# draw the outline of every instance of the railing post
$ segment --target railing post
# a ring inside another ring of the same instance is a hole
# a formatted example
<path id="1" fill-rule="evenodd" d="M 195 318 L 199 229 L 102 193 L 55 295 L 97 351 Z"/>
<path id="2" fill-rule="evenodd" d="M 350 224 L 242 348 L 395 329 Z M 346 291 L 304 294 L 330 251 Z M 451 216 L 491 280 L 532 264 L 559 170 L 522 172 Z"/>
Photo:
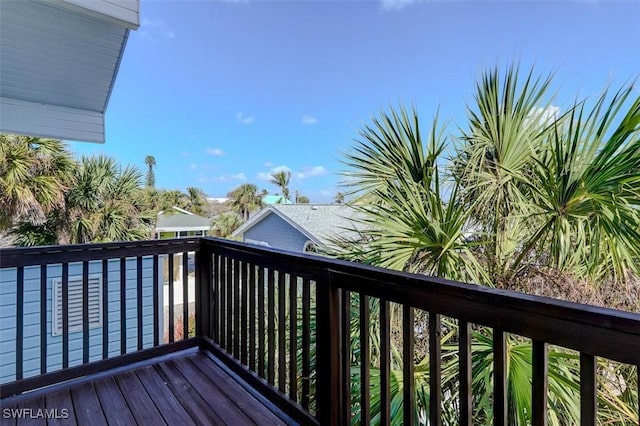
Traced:
<path id="1" fill-rule="evenodd" d="M 327 269 L 322 272 L 321 278 L 317 283 L 317 355 L 317 392 L 316 396 L 317 402 L 317 419 L 321 425 L 336 425 L 340 423 L 340 413 L 345 409 L 342 405 L 340 378 L 340 355 L 339 292 L 337 288 L 333 287 L 331 277 L 331 271 Z"/>
<path id="2" fill-rule="evenodd" d="M 195 255 L 195 295 L 196 337 L 204 337 L 211 328 L 209 323 L 210 319 L 210 300 L 212 268 L 212 253 L 205 244 L 204 240 L 200 240 L 200 245 Z M 212 338 L 214 336 L 206 336 Z"/>

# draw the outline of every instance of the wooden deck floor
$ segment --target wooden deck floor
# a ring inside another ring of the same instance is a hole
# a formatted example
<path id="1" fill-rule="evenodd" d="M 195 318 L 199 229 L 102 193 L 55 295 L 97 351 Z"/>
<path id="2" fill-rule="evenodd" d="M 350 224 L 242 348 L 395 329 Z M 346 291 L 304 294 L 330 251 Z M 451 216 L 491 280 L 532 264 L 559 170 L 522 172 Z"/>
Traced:
<path id="1" fill-rule="evenodd" d="M 111 376 L 103 377 L 77 385 L 32 397 L 8 404 L 3 403 L 0 412 L 0 424 L 59 425 L 164 425 L 282 425 L 291 423 L 289 419 L 283 420 L 244 388 L 236 379 L 203 353 L 198 352 L 140 367 Z M 57 417 L 68 417 L 64 419 L 6 419 L 6 409 L 31 409 L 32 417 L 37 415 L 39 410 L 56 410 Z"/>

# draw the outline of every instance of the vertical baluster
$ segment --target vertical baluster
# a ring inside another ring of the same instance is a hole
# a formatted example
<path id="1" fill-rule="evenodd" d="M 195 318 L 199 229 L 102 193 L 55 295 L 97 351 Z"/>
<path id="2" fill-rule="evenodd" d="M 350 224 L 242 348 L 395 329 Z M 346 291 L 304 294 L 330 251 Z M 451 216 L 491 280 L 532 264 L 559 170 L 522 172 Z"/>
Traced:
<path id="1" fill-rule="evenodd" d="M 268 300 L 268 314 L 267 312 L 268 320 L 267 343 L 268 352 L 267 375 L 268 383 L 275 384 L 275 370 L 274 372 L 275 364 L 275 297 L 274 270 L 270 268 L 268 272 L 267 286 Z"/>
<path id="2" fill-rule="evenodd" d="M 297 301 L 298 277 L 292 275 L 290 276 L 289 297 L 289 314 L 290 318 L 289 327 L 289 396 L 293 401 L 297 401 L 297 376 L 298 378 L 297 369 Z"/>
<path id="3" fill-rule="evenodd" d="M 69 352 L 69 344 L 68 321 L 69 323 L 68 314 L 68 275 L 68 263 L 62 263 L 62 368 L 68 368 Z"/>
<path id="4" fill-rule="evenodd" d="M 285 282 L 286 274 L 280 271 L 278 275 L 278 306 L 277 304 L 278 319 L 278 387 L 281 392 L 285 393 L 286 369 L 286 300 L 286 287 Z"/>
<path id="5" fill-rule="evenodd" d="M 234 260 L 233 265 L 233 274 L 234 284 L 233 297 L 234 301 L 233 322 L 233 354 L 236 359 L 239 359 L 240 337 L 240 302 L 242 298 L 240 287 L 240 271 L 242 268 L 240 260 Z"/>
<path id="6" fill-rule="evenodd" d="M 159 293 L 159 259 L 158 255 L 153 255 L 153 282 L 152 287 L 153 307 L 152 305 L 153 313 L 153 346 L 155 347 L 159 345 L 159 326 L 160 328 L 159 319 L 160 300 Z"/>
<path id="7" fill-rule="evenodd" d="M 380 381 L 381 425 L 389 425 L 391 420 L 390 409 L 390 321 L 390 303 L 386 300 L 381 300 L 380 305 L 380 349 L 381 353 L 380 358 Z"/>
<path id="8" fill-rule="evenodd" d="M 503 426 L 507 424 L 507 383 L 506 360 L 506 335 L 501 329 L 495 328 L 493 331 L 493 344 L 494 366 L 494 397 L 493 406 L 494 426 Z"/>
<path id="9" fill-rule="evenodd" d="M 249 337 L 249 369 L 256 372 L 256 268 L 254 264 L 249 264 Z M 258 356 L 263 356 L 263 354 L 259 354 Z"/>
<path id="10" fill-rule="evenodd" d="M 143 279 L 142 275 L 143 271 L 143 260 L 141 256 L 138 256 L 136 260 L 136 274 L 137 280 L 136 293 L 136 299 L 137 305 L 136 309 L 137 313 L 137 349 L 142 351 L 143 345 Z"/>
<path id="11" fill-rule="evenodd" d="M 341 412 L 342 416 L 342 423 L 346 424 L 350 424 L 351 420 L 351 394 L 350 390 L 351 386 L 351 356 L 350 333 L 351 309 L 351 294 L 348 290 L 343 290 L 339 293 L 340 305 L 340 341 L 341 349 L 340 366 L 342 378 L 341 396 L 345 409 Z"/>
<path id="12" fill-rule="evenodd" d="M 174 308 L 174 254 L 170 253 L 168 259 L 168 313 L 169 318 L 168 321 L 168 325 L 169 329 L 168 331 L 169 343 L 174 342 L 174 321 L 175 317 Z"/>
<path id="13" fill-rule="evenodd" d="M 45 374 L 47 371 L 47 299 L 48 301 L 47 292 L 47 265 L 41 265 L 40 270 L 40 374 Z"/>
<path id="14" fill-rule="evenodd" d="M 597 397 L 596 396 L 596 358 L 592 354 L 580 353 L 580 420 L 581 426 L 595 426 L 596 422 Z"/>
<path id="15" fill-rule="evenodd" d="M 108 271 L 109 273 L 108 259 L 103 259 L 102 262 L 102 358 L 105 359 L 109 357 L 109 320 L 108 316 L 109 290 L 108 286 L 109 278 Z"/>
<path id="16" fill-rule="evenodd" d="M 88 261 L 82 261 L 82 318 L 83 364 L 89 363 L 89 285 L 88 278 L 89 266 Z"/>
<path id="17" fill-rule="evenodd" d="M 24 268 L 22 266 L 17 267 L 16 286 L 16 351 L 15 349 L 16 357 L 16 380 L 21 380 L 23 377 L 23 357 L 24 335 Z"/>
<path id="18" fill-rule="evenodd" d="M 215 253 L 212 255 L 213 269 L 213 290 L 211 294 L 211 303 L 212 305 L 209 334 L 216 343 L 220 344 L 220 337 L 219 333 L 220 327 L 219 317 L 220 293 L 220 256 Z"/>
<path id="19" fill-rule="evenodd" d="M 266 320 L 265 313 L 265 295 L 264 268 L 259 265 L 258 272 L 258 280 L 257 284 L 258 290 L 258 297 L 257 301 L 258 305 L 258 324 L 257 322 L 258 330 L 258 375 L 265 378 L 265 324 Z"/>
<path id="20" fill-rule="evenodd" d="M 430 379 L 430 413 L 429 411 L 430 425 L 442 425 L 442 392 L 441 369 L 441 318 L 439 314 L 433 313 L 429 313 L 429 345 Z"/>
<path id="21" fill-rule="evenodd" d="M 125 354 L 127 346 L 127 339 L 126 306 L 126 258 L 121 258 L 120 261 L 120 326 L 121 336 L 120 341 L 121 345 L 121 354 Z"/>
<path id="22" fill-rule="evenodd" d="M 224 255 L 219 258 L 220 264 L 220 276 L 218 281 L 220 290 L 219 299 L 220 306 L 219 311 L 219 318 L 218 322 L 219 326 L 219 343 L 223 349 L 227 349 L 226 340 L 226 294 L 227 288 L 226 284 L 227 280 L 227 259 Z"/>
<path id="23" fill-rule="evenodd" d="M 414 315 L 413 308 L 405 304 L 403 307 L 403 417 L 405 425 L 411 425 L 415 424 L 415 415 L 414 411 L 415 403 L 414 362 L 413 358 L 414 342 Z"/>
<path id="24" fill-rule="evenodd" d="M 546 426 L 547 422 L 547 390 L 548 386 L 547 379 L 547 346 L 545 342 L 537 340 L 532 341 L 532 355 L 533 359 L 532 368 L 532 426 Z"/>
<path id="25" fill-rule="evenodd" d="M 301 343 L 302 349 L 302 366 L 301 401 L 302 405 L 305 409 L 309 409 L 310 395 L 310 378 L 311 374 L 310 367 L 310 332 L 311 334 L 310 325 L 310 281 L 307 277 L 303 279 L 302 300 L 302 339 Z"/>
<path id="26" fill-rule="evenodd" d="M 360 295 L 360 316 L 359 320 L 360 332 L 360 393 L 361 415 L 361 424 L 365 426 L 370 424 L 370 362 L 369 337 L 370 310 L 369 308 L 369 297 L 365 295 Z"/>
<path id="27" fill-rule="evenodd" d="M 247 281 L 247 270 L 248 264 L 243 261 L 240 273 L 241 288 L 240 289 L 241 298 L 240 337 L 240 360 L 244 365 L 248 365 L 248 355 L 247 351 L 248 335 L 248 323 L 247 318 L 248 312 L 247 303 L 248 305 L 249 287 Z"/>
<path id="28" fill-rule="evenodd" d="M 468 322 L 459 320 L 459 372 L 460 381 L 459 385 L 460 389 L 460 422 L 461 426 L 472 426 L 472 383 L 471 344 L 471 327 Z"/>
<path id="29" fill-rule="evenodd" d="M 234 353 L 233 333 L 234 329 L 233 319 L 234 299 L 235 295 L 233 291 L 236 270 L 235 265 L 236 260 L 231 258 L 227 258 L 227 275 L 226 280 L 227 288 L 226 293 L 227 297 L 226 308 L 226 327 L 227 334 L 226 338 L 227 344 L 227 351 L 230 353 Z"/>
<path id="30" fill-rule="evenodd" d="M 188 252 L 182 252 L 182 273 L 183 295 L 182 301 L 183 305 L 183 311 L 182 315 L 183 319 L 183 339 L 189 338 L 189 310 L 188 271 Z"/>

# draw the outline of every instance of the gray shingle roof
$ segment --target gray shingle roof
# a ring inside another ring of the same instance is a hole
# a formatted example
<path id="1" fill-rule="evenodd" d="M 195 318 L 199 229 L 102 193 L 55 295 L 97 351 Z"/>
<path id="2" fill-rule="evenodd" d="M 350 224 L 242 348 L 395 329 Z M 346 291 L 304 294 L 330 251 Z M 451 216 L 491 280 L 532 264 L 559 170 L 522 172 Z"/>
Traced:
<path id="1" fill-rule="evenodd" d="M 158 216 L 156 227 L 157 231 L 178 229 L 183 230 L 199 230 L 203 228 L 209 229 L 211 224 L 211 220 L 207 218 L 196 215 L 192 215 L 181 213 L 169 215 L 163 214 Z"/>
<path id="2" fill-rule="evenodd" d="M 347 205 L 324 205 L 302 204 L 274 204 L 269 207 L 277 210 L 316 239 L 323 244 L 329 244 L 331 239 L 337 237 L 350 239 L 357 238 L 358 234 L 354 229 L 358 229 L 363 226 L 353 220 L 363 217 L 362 213 Z"/>

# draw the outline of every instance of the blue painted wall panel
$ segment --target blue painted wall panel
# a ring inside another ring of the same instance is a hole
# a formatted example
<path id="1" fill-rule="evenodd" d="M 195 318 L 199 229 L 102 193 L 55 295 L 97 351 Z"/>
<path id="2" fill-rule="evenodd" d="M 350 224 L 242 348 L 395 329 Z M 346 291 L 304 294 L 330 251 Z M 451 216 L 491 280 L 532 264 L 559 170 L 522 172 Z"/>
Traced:
<path id="1" fill-rule="evenodd" d="M 24 327 L 23 376 L 28 377 L 40 374 L 40 266 L 24 268 Z M 16 294 L 16 268 L 0 270 L 0 384 L 15 380 Z M 109 260 L 108 287 L 109 357 L 120 355 L 120 260 Z M 47 344 L 47 371 L 54 371 L 62 367 L 62 336 L 52 336 L 52 282 L 61 278 L 62 265 L 52 265 L 47 267 L 47 310 L 46 314 Z M 126 312 L 127 352 L 137 351 L 137 298 L 136 284 L 137 265 L 135 259 L 126 259 Z M 147 348 L 153 346 L 153 280 L 152 257 L 143 258 L 142 282 L 143 286 L 143 347 Z M 82 363 L 82 331 L 69 333 L 69 366 L 78 365 Z M 89 349 L 90 361 L 102 359 L 102 328 L 92 328 L 89 332 Z M 69 268 L 69 279 L 82 278 L 82 263 L 70 263 Z M 101 275 L 103 262 L 89 262 L 89 275 Z"/>
<path id="2" fill-rule="evenodd" d="M 302 252 L 305 244 L 309 240 L 306 236 L 281 218 L 277 214 L 271 213 L 258 223 L 244 233 L 243 237 L 245 242 L 249 242 L 253 243 L 260 242 L 266 243 L 271 247 L 298 252 Z"/>

